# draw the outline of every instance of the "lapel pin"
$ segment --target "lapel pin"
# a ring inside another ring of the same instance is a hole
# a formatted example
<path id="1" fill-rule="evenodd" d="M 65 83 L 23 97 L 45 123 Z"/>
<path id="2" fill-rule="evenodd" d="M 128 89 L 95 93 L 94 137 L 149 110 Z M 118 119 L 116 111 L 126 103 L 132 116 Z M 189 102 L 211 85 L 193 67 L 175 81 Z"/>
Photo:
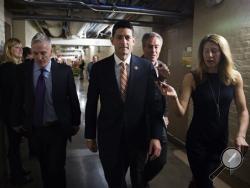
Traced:
<path id="1" fill-rule="evenodd" d="M 139 69 L 138 66 L 134 66 L 134 69 L 137 70 Z"/>

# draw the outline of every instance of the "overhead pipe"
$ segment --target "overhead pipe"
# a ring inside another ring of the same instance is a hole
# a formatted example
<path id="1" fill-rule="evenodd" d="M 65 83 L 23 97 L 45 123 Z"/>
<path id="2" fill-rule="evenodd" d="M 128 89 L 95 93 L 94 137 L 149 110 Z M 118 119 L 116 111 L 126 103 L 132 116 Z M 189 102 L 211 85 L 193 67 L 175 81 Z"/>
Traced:
<path id="1" fill-rule="evenodd" d="M 45 34 L 44 30 L 43 29 L 40 25 L 37 20 L 34 20 L 34 22 L 40 31 L 41 33 Z"/>
<path id="2" fill-rule="evenodd" d="M 95 12 L 100 12 L 115 13 L 134 14 L 138 15 L 153 16 L 169 17 L 176 18 L 182 18 L 185 16 L 191 16 L 189 15 L 185 15 L 181 13 L 172 11 L 166 11 L 154 10 L 137 8 L 127 7 L 122 7 L 114 5 L 113 6 L 101 5 L 87 4 L 83 2 L 79 2 L 82 6 L 86 6 L 87 7 Z"/>
<path id="3" fill-rule="evenodd" d="M 102 5 L 88 4 L 81 1 L 78 1 L 72 0 L 60 2 L 61 1 L 46 1 L 28 0 L 24 0 L 26 3 L 31 4 L 37 4 L 42 5 L 53 6 L 60 5 L 68 8 L 71 7 L 79 8 L 79 5 L 83 6 L 81 7 L 86 7 L 95 12 L 99 12 L 116 13 L 133 14 L 151 16 L 159 16 L 164 17 L 179 18 L 183 18 L 187 16 L 192 16 L 189 14 L 184 14 L 179 12 L 171 11 L 166 11 L 154 10 L 138 8 L 128 7 L 123 7 L 114 5 L 112 6 Z"/>
<path id="4" fill-rule="evenodd" d="M 23 19 L 30 20 L 42 20 L 61 21 L 67 21 L 86 22 L 97 23 L 108 24 L 113 24 L 121 20 L 119 19 L 98 19 L 79 17 L 72 17 L 74 16 L 69 17 L 54 15 L 45 15 L 47 16 L 41 15 L 13 15 L 12 19 L 13 18 L 15 20 L 25 20 Z M 138 21 L 134 21 L 130 20 L 131 23 L 136 26 L 145 26 L 149 27 L 158 26 L 158 27 L 162 25 L 162 24 L 158 22 Z"/>

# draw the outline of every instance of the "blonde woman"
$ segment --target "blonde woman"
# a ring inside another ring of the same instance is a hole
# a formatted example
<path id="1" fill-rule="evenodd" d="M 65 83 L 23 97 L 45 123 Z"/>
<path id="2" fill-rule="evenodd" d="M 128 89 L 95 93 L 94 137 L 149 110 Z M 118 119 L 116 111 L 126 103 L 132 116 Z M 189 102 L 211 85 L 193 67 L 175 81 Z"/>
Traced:
<path id="1" fill-rule="evenodd" d="M 19 39 L 15 38 L 9 38 L 11 39 L 7 40 L 4 46 L 4 62 L 12 63 L 17 64 L 23 63 L 22 62 L 22 53 L 23 53 L 21 41 Z"/>
<path id="2" fill-rule="evenodd" d="M 10 111 L 10 107 L 12 102 L 14 91 L 15 85 L 18 81 L 16 78 L 16 74 L 17 64 L 20 64 L 22 61 L 22 55 L 23 51 L 22 49 L 22 45 L 19 39 L 13 38 L 9 38 L 11 39 L 7 40 L 4 46 L 4 60 L 0 67 L 0 80 L 1 102 L 1 113 L 2 119 L 7 128 L 8 138 L 8 156 L 10 172 L 11 180 L 12 183 L 18 185 L 23 185 L 31 181 L 31 177 L 27 176 L 28 172 L 24 170 L 22 164 L 20 154 L 20 143 L 22 136 L 21 134 L 13 130 L 10 126 L 11 115 Z"/>
<path id="3" fill-rule="evenodd" d="M 240 73 L 234 69 L 234 66 L 229 45 L 225 38 L 216 34 L 212 34 L 204 37 L 201 42 L 199 48 L 199 59 L 198 68 L 194 71 L 185 75 L 183 82 L 181 94 L 179 98 L 174 88 L 168 85 L 162 85 L 162 93 L 173 98 L 177 111 L 180 115 L 184 115 L 186 113 L 190 99 L 191 97 L 193 101 L 193 117 L 187 135 L 186 146 L 188 158 L 193 175 L 194 182 L 193 180 L 188 187 L 209 188 L 213 188 L 213 183 L 209 178 L 209 176 L 214 169 L 220 164 L 220 158 L 223 151 L 227 146 L 228 138 L 228 117 L 231 101 L 234 100 L 237 108 L 238 116 L 239 130 L 236 136 L 235 141 L 237 149 L 242 150 L 248 147 L 246 140 L 246 134 L 249 122 L 249 118 L 244 91 L 243 90 L 243 81 Z"/>

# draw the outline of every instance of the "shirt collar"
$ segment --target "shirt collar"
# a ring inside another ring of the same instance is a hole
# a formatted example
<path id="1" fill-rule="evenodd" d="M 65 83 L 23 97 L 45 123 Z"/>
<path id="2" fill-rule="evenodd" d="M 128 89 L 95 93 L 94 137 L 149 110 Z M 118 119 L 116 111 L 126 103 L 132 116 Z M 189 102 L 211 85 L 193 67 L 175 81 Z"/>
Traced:
<path id="1" fill-rule="evenodd" d="M 157 61 L 153 62 L 152 63 L 155 68 L 157 68 L 159 64 L 159 63 L 158 59 Z M 145 59 L 146 59 L 144 55 L 144 53 L 141 57 Z"/>
<path id="2" fill-rule="evenodd" d="M 152 62 L 154 67 L 157 68 L 159 64 L 159 62 L 157 61 L 153 62 Z"/>
<path id="3" fill-rule="evenodd" d="M 114 54 L 114 58 L 117 65 L 118 65 L 122 62 L 124 62 L 129 65 L 130 63 L 131 58 L 131 54 L 130 53 L 125 61 L 124 61 L 119 58 L 116 54 Z"/>
<path id="4" fill-rule="evenodd" d="M 47 65 L 46 65 L 44 69 L 46 73 L 47 72 L 50 72 L 51 70 L 51 59 Z M 34 71 L 37 72 L 35 71 L 40 71 L 40 69 L 41 69 L 37 63 L 34 63 Z"/>

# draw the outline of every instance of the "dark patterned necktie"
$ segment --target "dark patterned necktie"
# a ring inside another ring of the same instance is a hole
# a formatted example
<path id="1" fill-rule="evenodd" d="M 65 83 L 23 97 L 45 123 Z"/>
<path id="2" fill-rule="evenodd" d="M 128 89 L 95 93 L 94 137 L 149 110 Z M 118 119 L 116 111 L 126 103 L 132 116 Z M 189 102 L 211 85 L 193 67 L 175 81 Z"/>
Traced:
<path id="1" fill-rule="evenodd" d="M 43 124 L 44 105 L 45 93 L 46 89 L 45 80 L 43 73 L 44 73 L 44 69 L 40 69 L 40 74 L 38 78 L 36 87 L 35 92 L 35 101 L 34 118 L 34 126 L 37 127 L 42 126 Z"/>
<path id="2" fill-rule="evenodd" d="M 121 96 L 123 100 L 124 102 L 126 97 L 127 83 L 128 79 L 126 67 L 126 63 L 125 62 L 121 62 L 120 65 L 121 66 L 120 69 L 120 88 Z"/>

